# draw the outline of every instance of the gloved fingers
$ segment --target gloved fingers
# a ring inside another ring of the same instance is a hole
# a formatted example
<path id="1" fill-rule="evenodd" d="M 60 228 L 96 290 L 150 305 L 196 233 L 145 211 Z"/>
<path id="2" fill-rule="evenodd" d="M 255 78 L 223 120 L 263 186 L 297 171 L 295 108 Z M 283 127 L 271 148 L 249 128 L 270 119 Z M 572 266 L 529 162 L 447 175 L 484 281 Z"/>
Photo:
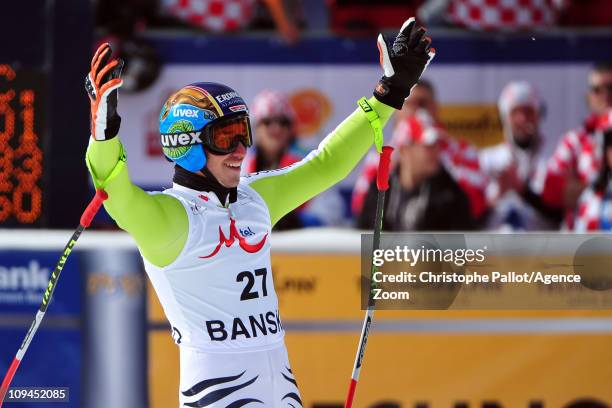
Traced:
<path id="1" fill-rule="evenodd" d="M 411 17 L 403 23 L 402 27 L 401 27 L 397 37 L 403 37 L 410 38 L 411 31 L 414 26 L 416 21 L 414 17 Z"/>
<path id="2" fill-rule="evenodd" d="M 104 51 L 108 48 L 110 48 L 110 44 L 108 43 L 102 43 L 98 48 L 94 54 L 92 58 L 90 66 L 92 72 L 93 70 L 94 72 L 94 67 L 98 61 L 99 58 L 103 51 Z"/>
<path id="3" fill-rule="evenodd" d="M 102 97 L 103 98 L 104 98 L 114 90 L 120 87 L 123 83 L 123 79 L 119 78 L 115 78 L 107 82 L 100 88 L 99 93 Z"/>
<path id="4" fill-rule="evenodd" d="M 426 69 L 431 62 L 434 58 L 436 54 L 436 52 L 435 48 L 430 48 L 428 52 L 428 61 L 427 61 L 424 69 Z"/>
<path id="5" fill-rule="evenodd" d="M 104 75 L 101 75 L 101 71 L 104 71 L 108 67 L 108 63 L 112 51 L 109 49 L 105 50 L 100 56 L 96 66 L 96 70 L 91 73 L 94 80 L 94 85 L 96 88 L 100 88 Z"/>
<path id="6" fill-rule="evenodd" d="M 384 71 L 384 76 L 390 77 L 394 75 L 394 70 L 390 59 L 388 42 L 387 41 L 383 34 L 379 34 L 377 41 L 377 46 L 379 51 L 380 59 L 380 64 Z"/>
<path id="7" fill-rule="evenodd" d="M 409 40 L 408 44 L 408 48 L 414 50 L 417 48 L 420 42 L 423 38 L 425 36 L 426 30 L 425 28 L 419 26 L 418 30 L 414 31 L 413 32 Z"/>
<path id="8" fill-rule="evenodd" d="M 400 30 L 393 43 L 392 48 L 394 55 L 404 55 L 407 53 L 409 45 L 409 41 L 412 35 L 416 23 L 415 22 L 414 18 L 409 18 L 404 24 Z"/>
<path id="9" fill-rule="evenodd" d="M 96 85 L 99 87 L 110 79 L 112 78 L 112 74 L 111 70 L 113 70 L 119 65 L 119 61 L 116 59 L 109 63 L 104 66 L 98 73 L 96 77 Z"/>
<path id="10" fill-rule="evenodd" d="M 92 61 L 91 72 L 95 79 L 100 68 L 107 64 L 109 58 L 112 52 L 110 45 L 106 44 L 99 48 L 99 53 L 97 52 Z"/>
<path id="11" fill-rule="evenodd" d="M 425 53 L 426 53 L 429 48 L 431 44 L 431 37 L 427 36 L 426 36 L 420 40 L 415 49 L 416 52 L 420 54 Z"/>
<path id="12" fill-rule="evenodd" d="M 118 63 L 114 69 L 112 71 L 109 79 L 121 78 L 120 77 L 125 63 L 123 59 L 119 58 L 117 58 Z"/>

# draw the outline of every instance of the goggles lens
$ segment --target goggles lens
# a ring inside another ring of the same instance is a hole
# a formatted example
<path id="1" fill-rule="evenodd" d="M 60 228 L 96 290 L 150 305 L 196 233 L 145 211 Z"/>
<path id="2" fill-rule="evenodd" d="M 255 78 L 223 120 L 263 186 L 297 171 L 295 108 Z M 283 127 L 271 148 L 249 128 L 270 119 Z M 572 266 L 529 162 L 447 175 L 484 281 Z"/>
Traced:
<path id="1" fill-rule="evenodd" d="M 234 119 L 228 120 L 210 127 L 209 130 L 209 148 L 220 153 L 230 153 L 236 150 L 240 142 L 246 147 L 250 147 L 252 143 L 248 118 L 245 116 Z"/>

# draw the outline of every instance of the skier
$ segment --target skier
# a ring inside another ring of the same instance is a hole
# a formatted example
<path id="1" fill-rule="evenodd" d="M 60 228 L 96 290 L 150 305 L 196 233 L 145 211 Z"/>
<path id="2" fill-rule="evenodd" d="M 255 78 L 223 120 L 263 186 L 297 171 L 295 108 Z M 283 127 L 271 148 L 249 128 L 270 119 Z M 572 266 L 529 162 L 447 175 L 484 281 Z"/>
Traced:
<path id="1" fill-rule="evenodd" d="M 395 109 L 399 109 L 435 53 L 423 28 L 418 28 L 412 18 L 405 22 L 392 46 L 379 34 L 378 46 L 384 74 L 375 87 L 373 98 L 360 100 L 357 109 L 301 161 L 282 169 L 240 176 L 240 168 L 248 146 L 253 145 L 247 105 L 237 92 L 225 85 L 209 82 L 187 85 L 169 97 L 160 112 L 160 139 L 165 156 L 176 165 L 173 187 L 162 192 L 147 193 L 130 182 L 124 150 L 118 137 L 121 120 L 117 112 L 117 92 L 121 84 L 121 60 L 111 60 L 111 47 L 105 43 L 96 51 L 85 84 L 91 101 L 91 138 L 85 159 L 96 187 L 104 189 L 110 195 L 104 206 L 119 226 L 135 239 L 144 262 L 145 268 L 172 328 L 172 335 L 180 350 L 180 407 L 240 407 L 253 402 L 268 407 L 302 406 L 299 391 L 288 360 L 271 271 L 269 234 L 273 225 L 286 214 L 347 176 L 372 145 L 376 130 L 387 122 Z"/>

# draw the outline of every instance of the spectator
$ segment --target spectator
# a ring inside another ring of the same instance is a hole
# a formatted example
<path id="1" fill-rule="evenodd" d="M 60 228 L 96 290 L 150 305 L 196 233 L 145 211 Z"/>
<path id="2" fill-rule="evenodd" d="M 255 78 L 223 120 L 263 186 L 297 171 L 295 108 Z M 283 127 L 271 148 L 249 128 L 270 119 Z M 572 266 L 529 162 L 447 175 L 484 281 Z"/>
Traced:
<path id="1" fill-rule="evenodd" d="M 552 26 L 556 24 L 559 12 L 567 6 L 569 0 L 490 0 L 486 1 L 480 0 L 426 0 L 417 13 L 418 17 L 426 24 L 438 24 L 445 22 L 472 30 L 503 30 L 507 31 L 524 30 L 531 30 L 535 28 Z"/>
<path id="2" fill-rule="evenodd" d="M 589 75 L 589 89 L 587 96 L 589 107 L 592 113 L 596 114 L 600 114 L 612 107 L 612 61 L 608 61 L 595 64 Z"/>
<path id="3" fill-rule="evenodd" d="M 482 218 L 487 208 L 485 193 L 487 182 L 486 176 L 479 170 L 478 154 L 476 148 L 464 141 L 459 141 L 451 137 L 444 137 L 439 141 L 442 162 L 446 169 L 465 192 L 470 201 L 470 208 L 474 219 Z M 403 109 L 397 114 L 396 123 L 401 123 L 403 119 L 412 116 L 419 109 L 424 109 L 431 117 L 437 127 L 443 128 L 438 118 L 438 105 L 433 85 L 428 80 L 420 80 L 412 90 L 404 105 Z M 351 208 L 354 216 L 358 217 L 361 212 L 365 198 L 375 177 L 378 163 L 378 154 L 374 151 L 366 156 L 364 167 L 356 182 L 351 201 Z M 394 153 L 393 157 L 394 161 L 398 153 Z"/>
<path id="4" fill-rule="evenodd" d="M 252 104 L 251 113 L 255 127 L 254 131 L 256 135 L 254 148 L 249 150 L 243 167 L 247 173 L 277 169 L 291 165 L 302 158 L 290 150 L 295 139 L 293 124 L 295 117 L 295 113 L 286 94 L 276 91 L 264 90 L 255 97 Z"/>
<path id="5" fill-rule="evenodd" d="M 487 188 L 487 198 L 493 209 L 488 222 L 488 227 L 492 229 L 507 228 L 522 230 L 543 230 L 558 229 L 561 217 L 558 211 L 544 205 L 540 197 L 546 172 L 546 162 L 547 156 L 544 150 L 544 138 L 540 131 L 540 123 L 543 113 L 543 102 L 535 88 L 527 81 L 512 81 L 504 87 L 499 98 L 498 105 L 505 141 L 497 145 L 481 150 L 479 156 L 481 168 L 492 180 Z"/>
<path id="6" fill-rule="evenodd" d="M 469 201 L 465 193 L 453 179 L 442 164 L 440 143 L 443 137 L 444 130 L 437 126 L 431 116 L 424 110 L 419 110 L 416 114 L 406 117 L 397 125 L 393 135 L 393 143 L 399 151 L 398 162 L 390 177 L 389 188 L 385 194 L 385 205 L 383 223 L 383 229 L 389 231 L 440 231 L 473 229 L 474 225 L 470 211 Z M 371 228 L 374 222 L 377 193 L 375 180 L 371 185 L 365 200 L 363 211 L 358 219 L 357 226 L 363 229 Z"/>
<path id="7" fill-rule="evenodd" d="M 612 129 L 607 129 L 602 136 L 604 142 L 603 149 L 603 165 L 594 183 L 582 192 L 578 201 L 575 225 L 574 230 L 577 232 L 598 231 L 599 230 L 612 231 Z"/>
<path id="8" fill-rule="evenodd" d="M 252 104 L 251 115 L 253 122 L 255 135 L 253 148 L 249 150 L 244 160 L 243 171 L 249 173 L 273 170 L 289 166 L 301 160 L 301 156 L 298 151 L 293 149 L 295 138 L 295 113 L 286 94 L 278 91 L 264 90 L 255 97 Z M 340 224 L 343 211 L 343 201 L 336 191 L 330 189 L 297 209 L 288 214 L 275 225 L 275 230 L 295 229 L 310 226 L 333 225 Z"/>
<path id="9" fill-rule="evenodd" d="M 605 127 L 608 120 L 606 110 L 612 108 L 612 62 L 595 64 L 588 77 L 589 89 L 587 93 L 587 99 L 588 107 L 591 113 L 582 126 L 566 133 L 556 148 L 547 165 L 546 179 L 542 196 L 547 204 L 561 208 L 565 210 L 565 226 L 571 229 L 577 200 L 584 188 L 596 180 L 601 163 L 600 150 L 597 144 L 602 142 L 597 137 L 597 131 Z"/>

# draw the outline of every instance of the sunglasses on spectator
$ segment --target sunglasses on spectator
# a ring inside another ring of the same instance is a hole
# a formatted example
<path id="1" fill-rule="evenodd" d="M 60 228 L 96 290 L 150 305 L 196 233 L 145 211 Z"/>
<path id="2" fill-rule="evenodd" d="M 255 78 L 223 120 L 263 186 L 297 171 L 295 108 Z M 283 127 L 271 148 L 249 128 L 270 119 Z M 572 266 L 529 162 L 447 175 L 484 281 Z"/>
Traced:
<path id="1" fill-rule="evenodd" d="M 592 85 L 591 87 L 591 91 L 596 94 L 601 94 L 605 92 L 612 93 L 612 82 L 609 82 L 611 83 L 607 83 L 598 85 Z"/>
<path id="2" fill-rule="evenodd" d="M 281 126 L 284 127 L 289 127 L 291 126 L 291 122 L 289 118 L 285 117 L 268 117 L 270 118 L 265 118 L 261 119 L 259 123 L 263 124 L 265 126 L 269 126 L 274 123 L 276 123 Z"/>

